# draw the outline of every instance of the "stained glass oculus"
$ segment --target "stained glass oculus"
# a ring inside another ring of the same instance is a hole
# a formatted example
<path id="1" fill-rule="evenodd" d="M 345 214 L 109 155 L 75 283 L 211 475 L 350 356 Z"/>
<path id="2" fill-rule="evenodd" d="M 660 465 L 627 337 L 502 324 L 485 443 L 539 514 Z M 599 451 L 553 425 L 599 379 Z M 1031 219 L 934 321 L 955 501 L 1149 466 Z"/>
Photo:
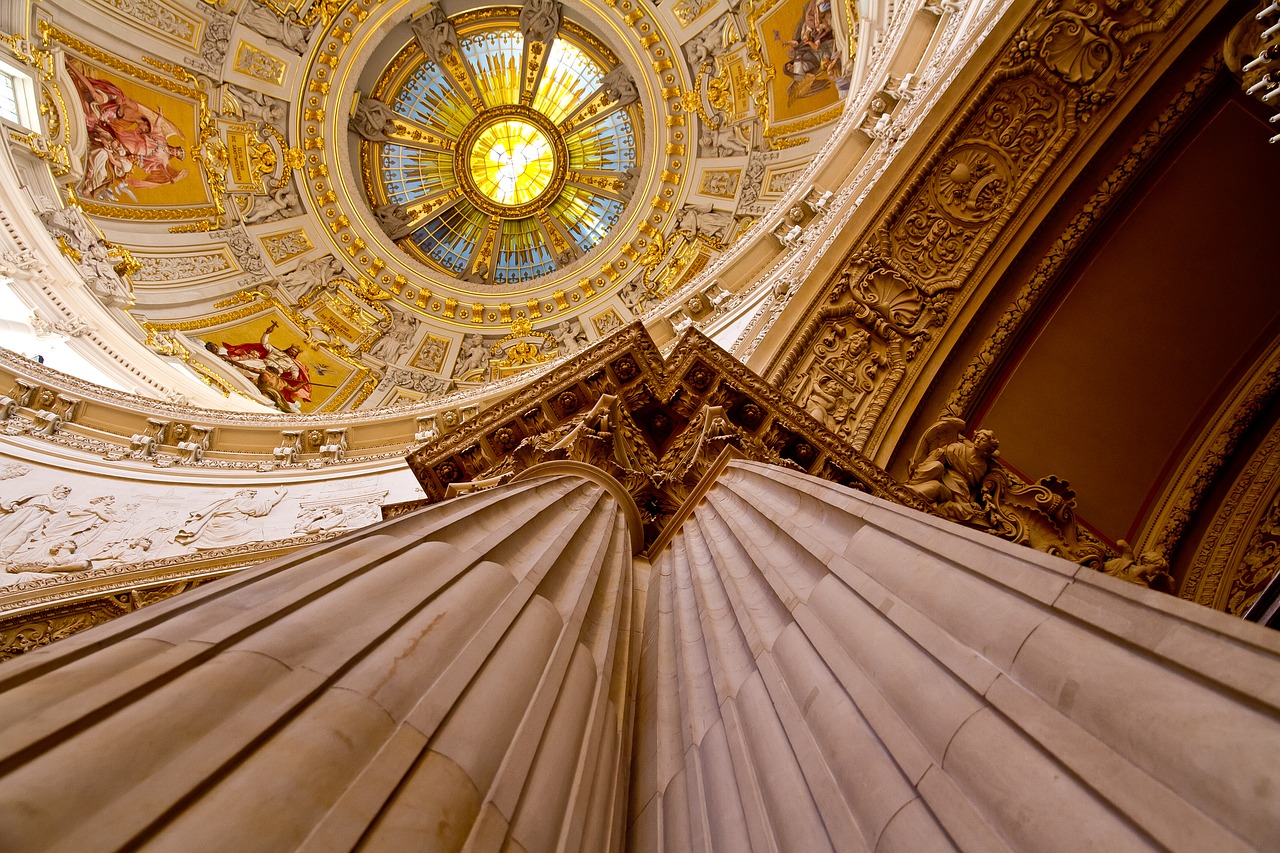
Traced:
<path id="1" fill-rule="evenodd" d="M 618 61 L 600 41 L 567 20 L 549 45 L 526 42 L 518 26 L 518 9 L 489 10 L 454 17 L 458 47 L 433 63 L 414 40 L 403 48 L 382 74 L 369 96 L 389 106 L 396 119 L 385 125 L 387 139 L 360 142 L 365 190 L 372 208 L 399 204 L 412 230 L 398 245 L 428 264 L 452 276 L 472 281 L 516 285 L 564 268 L 596 247 L 617 223 L 632 189 L 638 158 L 638 109 L 609 102 L 602 87 L 606 69 L 617 67 Z"/>

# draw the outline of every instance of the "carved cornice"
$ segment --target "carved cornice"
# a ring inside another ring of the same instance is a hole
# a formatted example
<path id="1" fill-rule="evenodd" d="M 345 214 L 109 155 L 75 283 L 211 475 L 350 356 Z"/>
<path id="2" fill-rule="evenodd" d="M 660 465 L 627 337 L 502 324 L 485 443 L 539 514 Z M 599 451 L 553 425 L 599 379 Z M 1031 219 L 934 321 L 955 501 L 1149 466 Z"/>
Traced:
<path id="1" fill-rule="evenodd" d="M 565 458 L 598 466 L 625 485 L 645 517 L 645 541 L 651 544 L 727 446 L 748 458 L 787 466 L 912 507 L 925 509 L 919 498 L 855 451 L 701 334 L 690 329 L 665 361 L 641 324 L 635 324 L 588 350 L 448 436 L 410 454 L 407 461 L 425 490 L 428 504 L 458 493 L 458 484 L 482 481 L 486 485 L 497 484 L 540 462 Z"/>

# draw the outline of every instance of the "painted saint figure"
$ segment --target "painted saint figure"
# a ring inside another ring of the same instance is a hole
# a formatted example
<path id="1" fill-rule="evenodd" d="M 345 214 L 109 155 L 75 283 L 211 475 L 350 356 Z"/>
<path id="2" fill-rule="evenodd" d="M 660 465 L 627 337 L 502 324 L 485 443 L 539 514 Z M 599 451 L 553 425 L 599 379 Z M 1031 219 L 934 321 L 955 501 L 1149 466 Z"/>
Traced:
<path id="1" fill-rule="evenodd" d="M 796 25 L 792 39 L 784 42 L 789 59 L 783 63 L 783 71 L 792 81 L 787 87 L 787 98 L 790 102 L 826 91 L 833 83 L 842 94 L 848 89 L 849 77 L 844 69 L 845 61 L 834 27 L 830 0 L 810 0 L 806 3 L 803 16 Z"/>
<path id="2" fill-rule="evenodd" d="M 256 387 L 283 412 L 297 414 L 301 409 L 300 404 L 312 400 L 310 376 L 306 367 L 299 359 L 301 349 L 294 343 L 281 350 L 270 342 L 270 334 L 279 327 L 273 319 L 268 326 L 258 343 L 232 344 L 207 342 L 204 347 L 233 365 L 255 381 Z"/>

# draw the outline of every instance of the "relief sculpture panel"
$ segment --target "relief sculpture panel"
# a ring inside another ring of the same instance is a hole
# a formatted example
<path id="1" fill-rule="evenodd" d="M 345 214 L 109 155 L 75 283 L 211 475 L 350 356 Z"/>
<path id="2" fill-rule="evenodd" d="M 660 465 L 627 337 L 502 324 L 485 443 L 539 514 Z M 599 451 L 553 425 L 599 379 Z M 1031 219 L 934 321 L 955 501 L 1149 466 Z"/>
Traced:
<path id="1" fill-rule="evenodd" d="M 959 287 L 961 277 L 972 265 L 1010 211 L 1065 142 L 1068 128 L 1062 96 L 1034 74 L 998 84 L 973 118 L 958 135 L 959 140 L 943 152 L 926 179 L 921 182 L 890 229 L 889 237 L 895 260 L 930 290 Z"/>
<path id="2" fill-rule="evenodd" d="M 1185 3 L 1091 3 L 1055 0 L 1037 5 L 1003 49 L 1003 55 L 951 125 L 936 135 L 932 150 L 924 152 L 914 176 L 866 232 L 811 307 L 809 320 L 780 353 L 767 374 L 800 405 L 863 452 L 875 453 L 905 392 L 932 360 L 928 359 L 961 301 L 974 297 L 984 283 L 979 271 L 998 243 L 1013 233 L 1009 223 L 1032 212 L 1028 201 L 1073 149 L 1085 145 L 1100 116 L 1145 68 Z M 897 307 L 890 307 L 867 292 L 889 285 Z"/>

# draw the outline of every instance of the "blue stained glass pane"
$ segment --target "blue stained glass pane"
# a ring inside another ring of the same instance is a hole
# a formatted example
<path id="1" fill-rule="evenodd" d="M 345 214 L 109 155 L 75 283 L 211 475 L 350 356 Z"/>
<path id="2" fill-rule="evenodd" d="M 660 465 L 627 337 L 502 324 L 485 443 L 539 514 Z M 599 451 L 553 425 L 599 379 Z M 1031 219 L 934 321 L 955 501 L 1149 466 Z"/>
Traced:
<path id="1" fill-rule="evenodd" d="M 565 137 L 571 169 L 594 169 L 615 172 L 626 172 L 637 163 L 637 148 L 634 130 L 629 115 L 624 111 L 615 111 L 602 119 Z"/>
<path id="2" fill-rule="evenodd" d="M 472 69 L 483 100 L 489 106 L 519 103 L 521 90 L 521 66 L 523 50 L 523 35 L 517 30 L 491 30 L 461 40 L 461 49 L 467 62 Z"/>
<path id="3" fill-rule="evenodd" d="M 471 254 L 481 237 L 487 217 L 469 204 L 461 203 L 448 209 L 414 232 L 412 239 L 430 259 L 456 274 L 466 270 Z"/>
<path id="4" fill-rule="evenodd" d="M 398 144 L 390 143 L 383 146 L 380 157 L 384 187 L 389 201 L 395 203 L 406 203 L 450 189 L 456 184 L 451 165 L 452 154 L 409 148 Z"/>
<path id="5" fill-rule="evenodd" d="M 580 187 L 567 187 L 550 211 L 565 227 L 580 249 L 585 252 L 595 247 L 617 222 L 625 205 L 622 201 L 598 195 Z"/>
<path id="6" fill-rule="evenodd" d="M 430 62 L 423 62 L 399 91 L 390 105 L 395 112 L 420 122 L 435 131 L 456 138 L 475 114 L 473 107 L 445 72 Z"/>
<path id="7" fill-rule="evenodd" d="M 500 283 L 514 283 L 526 281 L 553 271 L 556 267 L 542 233 L 534 217 L 503 221 L 495 260 L 494 281 Z"/>

